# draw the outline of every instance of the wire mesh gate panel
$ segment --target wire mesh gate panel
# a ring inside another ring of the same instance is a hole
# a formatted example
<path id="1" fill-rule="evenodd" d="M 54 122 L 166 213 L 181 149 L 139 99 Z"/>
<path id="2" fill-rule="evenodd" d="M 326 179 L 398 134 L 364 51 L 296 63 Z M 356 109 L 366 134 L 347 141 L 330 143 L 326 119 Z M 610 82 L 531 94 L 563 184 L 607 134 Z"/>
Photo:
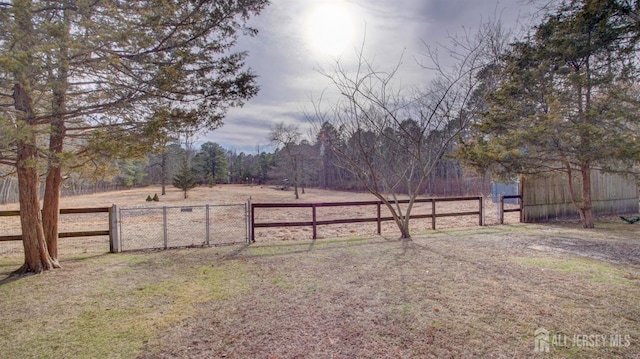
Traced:
<path id="1" fill-rule="evenodd" d="M 149 249 L 243 243 L 247 241 L 247 204 L 236 204 L 232 205 L 217 205 L 166 207 L 121 208 L 119 212 L 121 250 L 130 250 Z"/>

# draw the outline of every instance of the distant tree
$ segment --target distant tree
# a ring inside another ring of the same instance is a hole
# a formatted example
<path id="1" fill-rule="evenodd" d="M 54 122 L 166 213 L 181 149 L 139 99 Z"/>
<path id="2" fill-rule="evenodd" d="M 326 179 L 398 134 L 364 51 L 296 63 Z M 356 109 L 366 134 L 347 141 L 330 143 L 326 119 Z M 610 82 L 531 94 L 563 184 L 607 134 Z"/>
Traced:
<path id="1" fill-rule="evenodd" d="M 281 171 L 288 175 L 288 180 L 294 185 L 294 194 L 296 199 L 299 199 L 299 187 L 302 177 L 302 156 L 297 145 L 301 139 L 302 135 L 297 125 L 287 125 L 281 122 L 274 125 L 271 130 L 269 137 L 269 140 L 274 144 L 278 146 L 282 146 L 280 153 L 280 162 L 283 167 Z"/>
<path id="2" fill-rule="evenodd" d="M 196 187 L 197 185 L 197 178 L 194 173 L 192 169 L 187 165 L 186 161 L 185 161 L 179 173 L 176 174 L 173 178 L 173 186 L 182 190 L 184 194 L 184 199 L 188 199 L 188 191 Z"/>
<path id="3" fill-rule="evenodd" d="M 156 184 L 160 183 L 162 188 L 161 195 L 167 194 L 165 188 L 167 183 L 171 184 L 171 180 L 176 173 L 181 169 L 182 162 L 186 155 L 185 150 L 177 143 L 167 143 L 163 148 L 159 148 L 155 151 L 148 154 L 148 164 L 146 171 L 147 175 L 145 178 L 145 184 Z"/>
<path id="4" fill-rule="evenodd" d="M 303 195 L 306 187 L 317 187 L 319 183 L 319 169 L 321 165 L 320 155 L 318 146 L 312 145 L 308 140 L 302 140 L 297 146 L 297 151 L 300 155 L 300 170 L 299 168 L 300 176 L 300 183 L 302 190 Z"/>
<path id="5" fill-rule="evenodd" d="M 348 186 L 344 183 L 349 180 L 339 165 L 339 160 L 336 156 L 336 153 L 330 149 L 343 146 L 342 139 L 337 130 L 330 122 L 324 122 L 320 127 L 316 136 L 316 144 L 317 142 L 320 163 L 318 167 L 318 175 L 319 187 L 324 188 L 344 189 Z"/>
<path id="6" fill-rule="evenodd" d="M 5 165 L 0 163 L 0 204 L 4 204 L 8 203 L 10 196 L 14 193 L 15 183 L 15 176 L 11 175 L 13 167 Z"/>
<path id="7" fill-rule="evenodd" d="M 147 165 L 146 159 L 135 159 L 130 160 L 125 160 L 119 161 L 117 165 L 118 169 L 118 173 L 115 179 L 121 185 L 128 188 L 141 185 L 146 174 L 145 169 Z"/>
<path id="8" fill-rule="evenodd" d="M 229 166 L 230 181 L 233 183 L 243 183 L 244 180 L 247 174 L 246 165 L 246 159 L 247 155 L 243 152 L 238 153 L 236 150 L 228 150 L 227 155 Z"/>
<path id="9" fill-rule="evenodd" d="M 161 195 L 166 195 L 166 181 L 171 177 L 170 168 L 175 166 L 171 161 L 170 145 L 176 145 L 182 154 L 179 158 L 182 159 L 185 154 L 179 144 L 181 131 L 183 127 L 192 128 L 197 126 L 198 118 L 197 114 L 193 111 L 188 112 L 178 109 L 172 109 L 168 106 L 160 106 L 153 111 L 145 127 L 148 135 L 154 139 L 152 146 L 152 153 L 157 155 L 151 166 L 156 166 L 160 168 L 160 173 Z"/>
<path id="10" fill-rule="evenodd" d="M 206 183 L 210 185 L 214 185 L 218 183 L 229 183 L 229 167 L 226 155 L 226 152 L 219 144 L 211 142 L 207 142 L 202 144 L 194 159 L 195 164 L 194 166 L 198 175 L 200 182 Z"/>
<path id="11" fill-rule="evenodd" d="M 591 194 L 591 171 L 595 169 L 614 172 L 633 173 L 633 166 L 640 161 L 640 145 L 638 131 L 640 122 L 637 91 L 637 59 L 635 48 L 637 38 L 629 35 L 629 28 L 617 11 L 618 3 L 614 1 L 582 0 L 562 4 L 536 27 L 533 36 L 513 44 L 504 58 L 504 68 L 498 91 L 489 98 L 490 108 L 476 128 L 478 134 L 459 149 L 466 163 L 505 177 L 522 174 L 564 173 L 569 187 L 569 194 L 585 228 L 593 228 L 595 224 Z M 576 178 L 580 178 L 580 188 L 576 191 Z"/>
<path id="12" fill-rule="evenodd" d="M 268 174 L 271 168 L 273 168 L 275 164 L 275 156 L 271 153 L 261 152 L 258 157 L 257 168 L 257 179 L 259 184 L 265 184 L 269 179 Z"/>

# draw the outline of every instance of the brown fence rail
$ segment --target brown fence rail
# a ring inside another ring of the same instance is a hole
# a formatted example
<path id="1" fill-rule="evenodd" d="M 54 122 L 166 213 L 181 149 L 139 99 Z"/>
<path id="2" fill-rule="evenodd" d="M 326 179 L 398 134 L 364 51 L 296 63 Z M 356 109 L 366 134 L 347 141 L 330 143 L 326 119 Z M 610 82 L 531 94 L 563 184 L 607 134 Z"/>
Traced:
<path id="1" fill-rule="evenodd" d="M 60 209 L 60 214 L 80 214 L 103 213 L 109 213 L 109 223 L 113 222 L 111 217 L 115 215 L 111 207 L 100 207 L 96 208 L 82 208 Z M 67 232 L 62 232 L 58 234 L 59 238 L 88 237 L 93 236 L 112 236 L 113 232 L 110 225 L 108 230 L 83 231 Z M 0 242 L 9 241 L 22 241 L 22 235 L 9 235 L 7 236 L 0 236 Z M 19 216 L 21 211 L 15 210 L 13 211 L 0 211 L 0 217 Z"/>
<path id="2" fill-rule="evenodd" d="M 354 223 L 373 222 L 377 222 L 377 233 L 381 235 L 381 223 L 385 221 L 393 221 L 393 216 L 381 216 L 382 208 L 384 204 L 382 201 L 360 201 L 356 202 L 337 202 L 315 203 L 251 203 L 250 208 L 250 241 L 255 243 L 255 228 L 284 227 L 290 227 L 311 226 L 313 233 L 313 239 L 317 239 L 317 226 L 322 225 L 328 225 Z M 479 196 L 474 196 L 470 197 L 459 197 L 416 199 L 413 203 L 431 203 L 431 214 L 410 215 L 410 219 L 431 219 L 431 228 L 436 230 L 436 218 L 443 217 L 453 217 L 475 215 L 479 217 L 478 225 L 483 226 L 483 197 Z M 263 222 L 257 223 L 255 219 L 255 211 L 259 208 L 311 208 L 311 221 L 286 222 Z M 327 207 L 347 207 L 349 206 L 377 206 L 376 217 L 360 218 L 351 218 L 328 220 L 317 220 L 316 208 Z M 436 202 L 453 202 L 455 201 L 479 201 L 478 211 L 436 213 Z M 410 200 L 400 200 L 396 203 L 403 204 L 408 204 Z"/>

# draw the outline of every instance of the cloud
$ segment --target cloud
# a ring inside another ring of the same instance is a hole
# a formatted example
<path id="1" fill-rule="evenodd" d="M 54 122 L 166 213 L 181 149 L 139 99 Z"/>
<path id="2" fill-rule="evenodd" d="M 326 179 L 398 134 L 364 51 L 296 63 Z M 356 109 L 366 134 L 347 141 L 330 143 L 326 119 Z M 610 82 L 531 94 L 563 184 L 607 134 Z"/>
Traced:
<path id="1" fill-rule="evenodd" d="M 226 147 L 252 152 L 257 144 L 266 144 L 270 128 L 277 122 L 298 123 L 303 130 L 309 127 L 302 110 L 312 108 L 311 98 L 317 98 L 331 86 L 329 80 L 318 73 L 318 69 L 331 70 L 336 57 L 324 56 L 314 51 L 305 31 L 308 12 L 319 4 L 328 2 L 323 0 L 278 0 L 271 3 L 260 16 L 250 20 L 250 25 L 258 28 L 260 32 L 256 37 L 240 39 L 236 49 L 249 51 L 247 64 L 259 76 L 260 92 L 242 108 L 232 109 L 226 118 L 224 126 L 204 136 L 206 140 L 217 142 Z M 418 86 L 427 82 L 433 75 L 419 66 L 417 62 L 424 59 L 425 43 L 432 45 L 447 42 L 446 37 L 463 29 L 472 30 L 491 17 L 501 17 L 505 23 L 514 23 L 523 10 L 519 0 L 487 1 L 473 0 L 327 0 L 347 10 L 354 24 L 354 34 L 352 44 L 345 49 L 339 57 L 341 62 L 348 66 L 364 41 L 365 56 L 369 59 L 374 59 L 377 66 L 388 69 L 396 65 L 402 55 L 403 62 L 398 81 L 404 86 Z"/>
<path id="2" fill-rule="evenodd" d="M 225 148 L 240 151 L 247 153 L 255 153 L 258 147 L 262 150 L 270 149 L 269 136 L 270 131 L 276 123 L 283 122 L 287 124 L 295 124 L 299 125 L 302 132 L 306 134 L 309 130 L 310 125 L 305 119 L 298 102 L 276 102 L 270 104 L 258 103 L 251 103 L 242 108 L 234 109 L 230 111 L 221 128 L 209 132 L 202 136 L 199 142 L 205 142 L 209 141 L 218 143 Z"/>

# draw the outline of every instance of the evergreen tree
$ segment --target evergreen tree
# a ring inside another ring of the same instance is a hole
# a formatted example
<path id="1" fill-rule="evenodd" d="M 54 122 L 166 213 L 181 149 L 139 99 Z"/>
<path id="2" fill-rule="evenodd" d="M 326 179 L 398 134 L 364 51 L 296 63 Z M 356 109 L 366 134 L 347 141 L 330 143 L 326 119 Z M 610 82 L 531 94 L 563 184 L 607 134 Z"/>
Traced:
<path id="1" fill-rule="evenodd" d="M 209 185 L 214 185 L 218 183 L 229 183 L 229 166 L 225 151 L 219 144 L 211 142 L 202 143 L 200 150 L 196 155 L 194 159 L 195 167 L 199 181 L 202 183 L 206 183 Z"/>
<path id="2" fill-rule="evenodd" d="M 254 74 L 243 65 L 247 52 L 231 52 L 240 34 L 254 35 L 257 31 L 244 25 L 250 16 L 256 15 L 268 4 L 267 0 L 211 0 L 194 2 L 156 1 L 125 2 L 105 0 L 86 2 L 69 1 L 19 0 L 0 4 L 0 104 L 7 112 L 0 117 L 0 128 L 11 128 L 10 157 L 3 156 L 3 162 L 15 165 L 19 183 L 25 263 L 18 272 L 38 272 L 57 267 L 57 247 L 59 200 L 63 169 L 72 165 L 85 165 L 105 156 L 120 157 L 143 153 L 153 142 L 154 133 L 148 131 L 146 114 L 160 105 L 197 111 L 199 126 L 211 129 L 221 126 L 221 120 L 229 108 L 241 105 L 258 92 Z M 45 190 L 42 215 L 38 203 L 38 163 L 42 157 L 46 159 Z M 43 136 L 49 137 L 45 152 L 39 147 Z"/>
<path id="3" fill-rule="evenodd" d="M 586 228 L 594 228 L 593 206 L 591 198 L 590 174 L 593 169 L 627 173 L 640 158 L 640 144 L 637 140 L 638 121 L 637 75 L 634 38 L 628 36 L 628 30 L 613 1 L 597 0 L 570 1 L 546 17 L 536 29 L 533 36 L 514 44 L 504 58 L 503 76 L 498 89 L 488 100 L 490 107 L 476 128 L 477 136 L 460 148 L 460 154 L 464 161 L 484 171 L 489 169 L 494 173 L 507 177 L 517 174 L 539 174 L 549 172 L 562 172 L 566 175 L 572 200 Z M 575 178 L 581 179 L 580 191 L 574 190 Z"/>
<path id="4" fill-rule="evenodd" d="M 180 172 L 175 175 L 172 182 L 173 186 L 180 189 L 184 192 L 184 199 L 188 199 L 188 191 L 196 187 L 197 185 L 197 179 L 191 168 L 190 169 L 185 161 Z"/>

